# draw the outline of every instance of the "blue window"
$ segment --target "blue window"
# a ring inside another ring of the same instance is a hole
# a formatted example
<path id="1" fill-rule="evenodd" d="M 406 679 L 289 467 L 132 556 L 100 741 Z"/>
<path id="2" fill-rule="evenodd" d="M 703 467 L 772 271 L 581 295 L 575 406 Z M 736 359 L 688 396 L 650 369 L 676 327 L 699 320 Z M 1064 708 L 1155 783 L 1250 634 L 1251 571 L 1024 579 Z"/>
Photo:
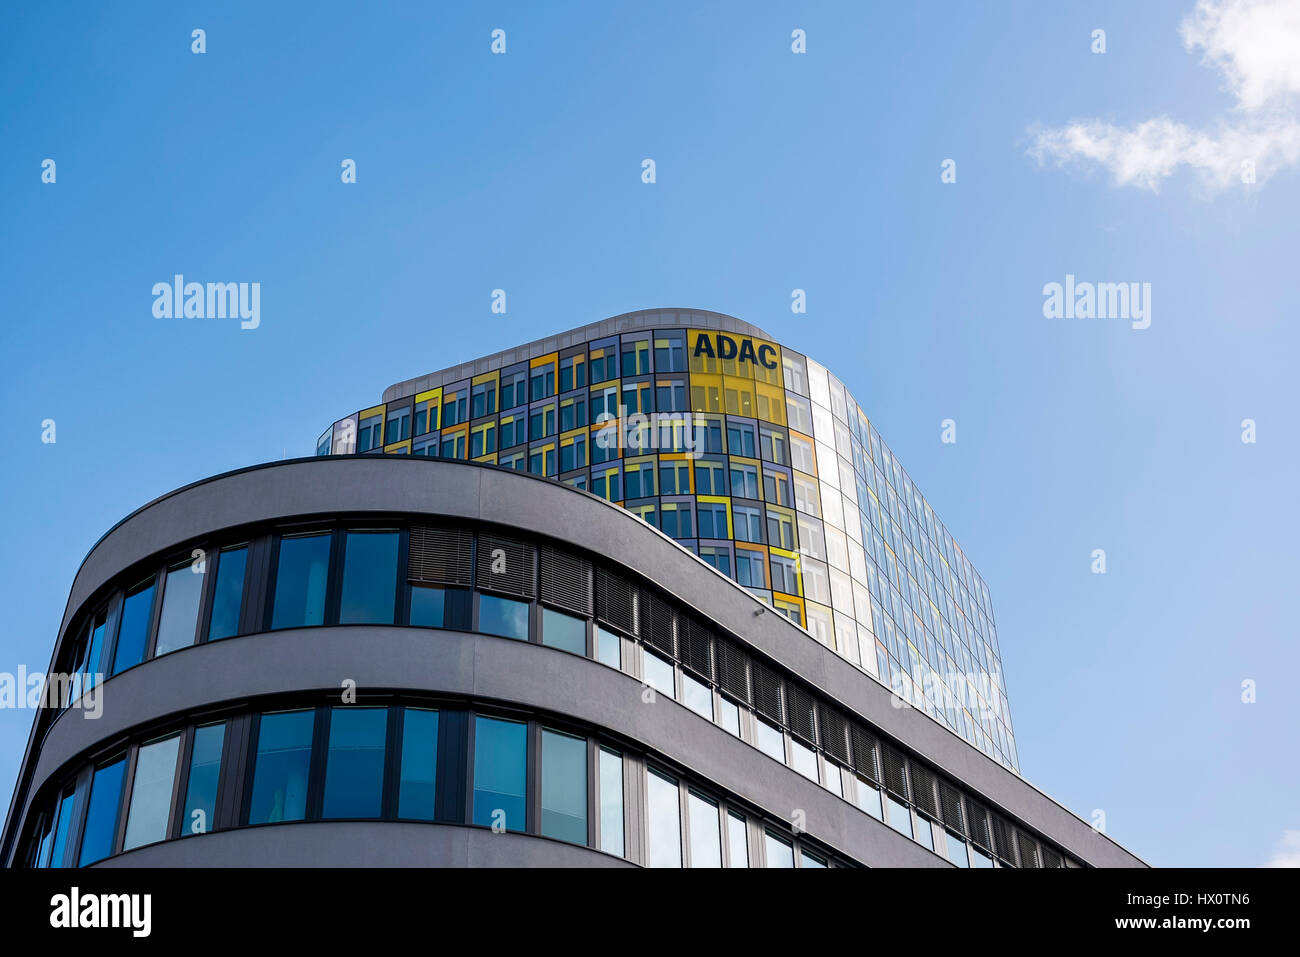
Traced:
<path id="1" fill-rule="evenodd" d="M 167 738 L 141 746 L 137 754 L 124 839 L 124 850 L 164 840 L 168 835 L 171 808 L 181 735 L 174 734 Z"/>
<path id="2" fill-rule="evenodd" d="M 586 655 L 586 620 L 549 609 L 542 608 L 542 643 L 581 655 Z"/>
<path id="3" fill-rule="evenodd" d="M 439 713 L 435 710 L 404 708 L 398 808 L 398 817 L 407 819 L 434 820 L 436 805 L 436 777 Z"/>
<path id="4" fill-rule="evenodd" d="M 322 624 L 324 620 L 326 593 L 329 565 L 331 536 L 327 533 L 283 538 L 280 543 L 271 629 L 288 628 Z"/>
<path id="5" fill-rule="evenodd" d="M 151 624 L 154 593 L 154 585 L 152 581 L 147 585 L 139 588 L 124 600 L 117 647 L 112 670 L 113 675 L 142 662 L 146 648 Z"/>
<path id="6" fill-rule="evenodd" d="M 118 819 L 121 806 L 125 768 L 125 757 L 97 769 L 94 773 L 78 865 L 85 866 L 107 857 L 113 853 Z"/>
<path id="7" fill-rule="evenodd" d="M 253 787 L 249 815 L 249 824 L 257 824 L 301 820 L 305 817 L 315 713 L 309 710 L 264 714 L 260 720 L 254 768 Z"/>
<path id="8" fill-rule="evenodd" d="M 387 708 L 334 707 L 331 711 L 322 818 L 364 818 L 379 817 L 381 813 L 387 720 Z"/>
<path id="9" fill-rule="evenodd" d="M 545 836 L 585 845 L 587 841 L 587 741 L 583 739 L 544 728 L 542 735 L 541 774 L 541 833 Z"/>
<path id="10" fill-rule="evenodd" d="M 412 586 L 411 593 L 409 624 L 427 627 L 443 627 L 445 620 L 445 590 L 438 587 Z"/>
<path id="11" fill-rule="evenodd" d="M 473 797 L 473 823 L 486 826 L 499 825 L 509 830 L 522 831 L 526 830 L 526 749 L 527 727 L 523 723 L 477 716 L 475 722 Z"/>
<path id="12" fill-rule="evenodd" d="M 213 828 L 215 821 L 216 800 L 224 741 L 225 723 L 217 723 L 196 728 L 195 732 L 181 828 L 182 835 L 206 833 Z"/>
<path id="13" fill-rule="evenodd" d="M 529 637 L 529 603 L 481 593 L 479 600 L 479 631 L 488 634 L 527 641 Z"/>
<path id="14" fill-rule="evenodd" d="M 165 577 L 158 633 L 155 649 L 155 656 L 192 645 L 195 641 L 197 618 L 204 579 L 204 575 L 195 571 L 195 566 L 188 562 L 169 571 Z"/>
<path id="15" fill-rule="evenodd" d="M 218 557 L 217 572 L 208 636 L 209 640 L 227 638 L 238 633 L 242 604 L 244 580 L 247 563 L 247 546 L 240 546 L 221 550 Z"/>
<path id="16" fill-rule="evenodd" d="M 51 853 L 47 862 L 43 862 L 42 866 L 55 867 L 64 867 L 64 859 L 75 800 L 75 791 L 70 791 L 61 798 L 58 806 L 57 819 L 53 831 L 53 844 Z"/>
<path id="17" fill-rule="evenodd" d="M 339 621 L 344 624 L 358 623 L 393 624 L 396 600 L 398 553 L 400 536 L 397 531 L 349 531 L 346 536 L 342 592 Z"/>

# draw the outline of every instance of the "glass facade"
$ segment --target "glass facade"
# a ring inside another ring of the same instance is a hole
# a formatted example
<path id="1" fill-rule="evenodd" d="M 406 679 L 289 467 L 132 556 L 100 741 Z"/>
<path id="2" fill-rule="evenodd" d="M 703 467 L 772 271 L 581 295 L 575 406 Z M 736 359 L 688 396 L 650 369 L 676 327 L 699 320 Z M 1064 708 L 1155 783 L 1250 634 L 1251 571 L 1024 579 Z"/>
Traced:
<path id="1" fill-rule="evenodd" d="M 816 361 L 760 336 L 691 325 L 701 314 L 645 314 L 665 325 L 620 332 L 508 364 L 505 353 L 482 361 L 490 372 L 392 400 L 336 422 L 320 454 L 362 452 L 441 455 L 532 471 L 623 505 L 803 627 L 810 635 L 1013 771 L 1018 763 L 989 590 L 844 384 Z M 521 624 L 495 605 L 486 616 L 495 633 L 517 636 Z M 363 441 L 341 442 L 361 421 Z M 462 408 L 473 395 L 472 417 Z"/>

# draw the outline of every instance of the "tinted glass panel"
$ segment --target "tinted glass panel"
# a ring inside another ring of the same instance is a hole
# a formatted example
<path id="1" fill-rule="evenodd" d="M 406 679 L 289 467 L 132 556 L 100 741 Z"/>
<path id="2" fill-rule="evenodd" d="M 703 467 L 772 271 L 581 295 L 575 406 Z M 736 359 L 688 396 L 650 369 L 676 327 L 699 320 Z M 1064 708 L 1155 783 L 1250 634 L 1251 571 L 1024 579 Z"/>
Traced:
<path id="1" fill-rule="evenodd" d="M 215 808 L 225 730 L 224 722 L 196 728 L 195 732 L 181 831 L 182 835 L 207 833 L 215 825 Z"/>
<path id="2" fill-rule="evenodd" d="M 219 555 L 208 636 L 210 640 L 226 638 L 238 634 L 242 604 L 244 577 L 247 564 L 247 547 L 223 550 Z"/>
<path id="3" fill-rule="evenodd" d="M 387 708 L 361 708 L 335 707 L 331 713 L 322 816 L 326 818 L 363 818 L 380 816 L 382 797 L 387 718 Z"/>
<path id="4" fill-rule="evenodd" d="M 792 765 L 796 771 L 815 782 L 818 782 L 818 765 L 816 753 L 792 737 L 791 745 Z"/>
<path id="5" fill-rule="evenodd" d="M 805 851 L 801 851 L 801 866 L 804 868 L 814 868 L 825 869 L 826 865 L 825 861 Z"/>
<path id="6" fill-rule="evenodd" d="M 477 716 L 475 720 L 473 823 L 490 826 L 496 824 L 511 830 L 523 831 L 526 827 L 526 724 Z"/>
<path id="7" fill-rule="evenodd" d="M 719 725 L 732 734 L 738 736 L 740 735 L 740 714 L 738 706 L 724 697 L 721 697 L 719 706 L 718 721 Z"/>
<path id="8" fill-rule="evenodd" d="M 713 709 L 712 692 L 710 688 L 684 672 L 682 678 L 682 700 L 689 708 L 707 719 L 712 720 L 713 716 Z"/>
<path id="9" fill-rule="evenodd" d="M 859 808 L 878 820 L 882 820 L 882 812 L 880 791 L 859 777 L 857 784 L 856 804 Z"/>
<path id="10" fill-rule="evenodd" d="M 330 551 L 330 535 L 322 535 L 286 538 L 281 541 L 277 570 L 272 621 L 272 629 L 318 625 L 324 622 L 325 603 Z"/>
<path id="11" fill-rule="evenodd" d="M 113 851 L 116 829 L 122 794 L 125 765 L 123 758 L 94 771 L 87 814 L 79 858 L 79 865 L 84 866 L 109 856 Z"/>
<path id="12" fill-rule="evenodd" d="M 970 866 L 966 843 L 961 837 L 951 832 L 943 831 L 946 836 L 947 859 L 959 867 L 965 868 Z"/>
<path id="13" fill-rule="evenodd" d="M 690 841 L 690 863 L 692 868 L 711 867 L 721 867 L 721 849 L 719 827 L 719 813 L 717 805 L 700 795 L 690 791 L 688 798 L 688 817 Z"/>
<path id="14" fill-rule="evenodd" d="M 403 725 L 398 816 L 404 818 L 433 820 L 435 816 L 437 745 L 439 715 L 437 711 L 411 708 L 405 708 Z"/>
<path id="15" fill-rule="evenodd" d="M 204 578 L 203 574 L 194 571 L 194 566 L 187 564 L 166 574 L 155 655 L 159 655 L 194 644 L 197 619 Z"/>
<path id="16" fill-rule="evenodd" d="M 793 850 L 791 844 L 781 839 L 770 832 L 765 832 L 766 864 L 767 868 L 794 868 Z"/>
<path id="17" fill-rule="evenodd" d="M 154 593 L 154 585 L 150 585 L 126 598 L 123 604 L 117 649 L 114 657 L 113 675 L 142 661 L 146 646 L 150 626 Z"/>
<path id="18" fill-rule="evenodd" d="M 102 614 L 96 618 L 92 631 L 85 668 L 86 672 L 85 686 L 86 690 L 92 688 L 102 676 L 100 672 L 101 664 L 100 659 L 103 649 L 103 644 L 106 633 L 106 621 Z"/>
<path id="19" fill-rule="evenodd" d="M 621 638 L 617 635 L 597 627 L 596 636 L 596 645 L 597 659 L 604 664 L 617 668 L 621 668 Z"/>
<path id="20" fill-rule="evenodd" d="M 730 813 L 728 813 L 728 845 L 730 864 L 732 868 L 745 868 L 749 867 L 746 823 L 743 817 Z"/>
<path id="21" fill-rule="evenodd" d="M 929 849 L 934 851 L 933 833 L 931 825 L 929 821 L 923 817 L 918 816 L 916 819 L 916 833 L 915 837 L 918 842 Z"/>
<path id="22" fill-rule="evenodd" d="M 518 601 L 482 594 L 479 599 L 479 632 L 522 640 L 528 640 L 529 603 Z"/>
<path id="23" fill-rule="evenodd" d="M 586 621 L 548 608 L 542 608 L 542 618 L 543 644 L 572 652 L 581 655 L 586 654 Z"/>
<path id="24" fill-rule="evenodd" d="M 660 693 L 670 697 L 674 697 L 674 669 L 671 663 L 643 648 L 643 681 Z"/>
<path id="25" fill-rule="evenodd" d="M 759 748 L 775 760 L 785 763 L 784 739 L 783 734 L 779 729 L 758 718 L 756 722 L 757 732 L 757 741 Z"/>
<path id="26" fill-rule="evenodd" d="M 301 820 L 305 814 L 314 718 L 313 710 L 265 714 L 260 719 L 249 820 L 250 824 Z"/>
<path id="27" fill-rule="evenodd" d="M 886 800 L 888 815 L 888 824 L 896 830 L 908 837 L 912 837 L 912 829 L 910 812 L 906 805 L 887 795 Z"/>
<path id="28" fill-rule="evenodd" d="M 347 532 L 344 554 L 343 586 L 340 607 L 340 623 L 366 623 L 393 624 L 396 599 L 398 553 L 400 536 L 396 531 L 376 532 L 354 532 Z"/>
<path id="29" fill-rule="evenodd" d="M 442 627 L 445 622 L 445 591 L 439 588 L 412 586 L 411 593 L 409 624 L 427 627 Z"/>
<path id="30" fill-rule="evenodd" d="M 57 821 L 54 832 L 53 846 L 47 866 L 54 867 L 64 867 L 64 857 L 71 823 L 75 792 L 69 792 L 60 801 Z"/>
<path id="31" fill-rule="evenodd" d="M 541 833 L 546 836 L 585 845 L 587 841 L 587 740 L 545 729 L 542 734 L 541 799 Z"/>
<path id="32" fill-rule="evenodd" d="M 624 854 L 623 768 L 621 755 L 602 748 L 599 752 L 600 823 L 600 848 L 619 856 Z"/>
<path id="33" fill-rule="evenodd" d="M 166 839 L 169 820 L 180 740 L 179 734 L 139 748 L 133 782 L 124 843 L 124 850 Z"/>
<path id="34" fill-rule="evenodd" d="M 681 867 L 681 853 L 679 791 L 677 782 L 650 769 L 647 778 L 647 821 L 648 837 L 647 864 L 652 867 Z"/>

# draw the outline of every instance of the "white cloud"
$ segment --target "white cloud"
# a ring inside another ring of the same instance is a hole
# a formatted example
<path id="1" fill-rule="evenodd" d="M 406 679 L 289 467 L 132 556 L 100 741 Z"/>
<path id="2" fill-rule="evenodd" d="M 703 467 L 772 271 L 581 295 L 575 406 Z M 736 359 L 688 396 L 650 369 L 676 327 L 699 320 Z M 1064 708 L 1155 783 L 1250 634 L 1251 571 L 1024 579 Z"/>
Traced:
<path id="1" fill-rule="evenodd" d="M 1281 840 L 1267 866 L 1272 867 L 1300 867 L 1300 830 L 1284 830 Z"/>
<path id="2" fill-rule="evenodd" d="M 1188 52 L 1203 51 L 1203 62 L 1221 71 L 1236 105 L 1208 129 L 1197 129 L 1167 117 L 1151 118 L 1129 128 L 1097 120 L 1076 121 L 1061 127 L 1033 130 L 1029 154 L 1042 163 L 1098 165 L 1108 170 L 1116 184 L 1157 190 L 1162 181 L 1184 166 L 1196 172 L 1208 189 L 1221 189 L 1244 182 L 1243 174 L 1249 166 L 1260 183 L 1280 170 L 1300 163 L 1300 0 L 1200 0 L 1179 29 Z"/>

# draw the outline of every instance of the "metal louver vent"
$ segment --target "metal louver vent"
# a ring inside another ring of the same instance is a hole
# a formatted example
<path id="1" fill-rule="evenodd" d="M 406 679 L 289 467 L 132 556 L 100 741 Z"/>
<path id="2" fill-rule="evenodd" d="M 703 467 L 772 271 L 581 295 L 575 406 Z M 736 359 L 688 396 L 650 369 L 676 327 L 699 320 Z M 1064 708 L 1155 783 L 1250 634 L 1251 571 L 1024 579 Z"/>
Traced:
<path id="1" fill-rule="evenodd" d="M 883 782 L 887 789 L 905 800 L 909 799 L 906 763 L 902 755 L 892 747 L 881 745 L 881 751 L 883 770 Z"/>
<path id="2" fill-rule="evenodd" d="M 784 712 L 782 706 L 782 680 L 772 669 L 760 662 L 753 660 L 751 672 L 753 683 L 754 706 L 759 713 L 778 724 L 784 724 Z"/>
<path id="3" fill-rule="evenodd" d="M 1020 867 L 1025 868 L 1036 868 L 1040 866 L 1036 854 L 1036 841 L 1022 831 L 1016 830 L 1020 854 Z"/>
<path id="4" fill-rule="evenodd" d="M 675 639 L 675 623 L 679 621 L 678 617 L 670 604 L 664 601 L 656 595 L 649 595 L 643 592 L 641 597 L 643 610 L 641 636 L 650 644 L 672 657 L 677 657 Z"/>
<path id="5" fill-rule="evenodd" d="M 1055 869 L 1064 867 L 1063 856 L 1053 849 L 1044 844 L 1040 844 L 1039 849 L 1043 867 Z"/>
<path id="6" fill-rule="evenodd" d="M 943 822 L 950 828 L 964 835 L 968 834 L 964 817 L 962 813 L 962 804 L 961 793 L 952 785 L 946 781 L 940 780 L 938 784 L 940 806 Z"/>
<path id="7" fill-rule="evenodd" d="M 411 526 L 409 533 L 408 564 L 408 580 L 414 583 L 448 585 L 468 587 L 471 583 L 471 569 L 472 535 L 468 530 L 421 526 Z"/>
<path id="8" fill-rule="evenodd" d="M 748 657 L 730 641 L 720 639 L 715 643 L 719 684 L 722 691 L 741 702 L 751 704 L 748 679 Z"/>
<path id="9" fill-rule="evenodd" d="M 711 633 L 707 628 L 694 619 L 682 615 L 678 620 L 680 657 L 684 666 L 702 677 L 712 680 L 714 676 Z"/>
<path id="10" fill-rule="evenodd" d="M 935 781 L 933 773 L 913 761 L 910 768 L 913 802 L 917 808 L 933 818 L 937 817 L 937 806 L 934 787 Z"/>
<path id="11" fill-rule="evenodd" d="M 596 618 L 604 623 L 629 635 L 637 635 L 636 603 L 635 592 L 632 586 L 624 577 L 602 567 L 596 570 L 595 589 Z"/>
<path id="12" fill-rule="evenodd" d="M 540 599 L 544 603 L 585 616 L 592 615 L 592 567 L 590 562 L 548 547 L 542 547 L 540 561 Z"/>
<path id="13" fill-rule="evenodd" d="M 857 724 L 852 724 L 850 729 L 852 742 L 852 760 L 853 766 L 857 772 L 876 782 L 880 782 L 880 773 L 877 755 L 877 743 L 875 737 L 863 727 Z"/>
<path id="14" fill-rule="evenodd" d="M 792 732 L 814 746 L 817 744 L 815 717 L 815 701 L 812 695 L 802 687 L 793 683 L 786 683 L 786 698 L 789 727 Z"/>
<path id="15" fill-rule="evenodd" d="M 847 738 L 847 721 L 841 712 L 827 705 L 820 705 L 818 709 L 819 724 L 821 732 L 821 744 L 826 753 L 846 764 L 849 762 L 849 750 Z"/>
<path id="16" fill-rule="evenodd" d="M 535 564 L 535 549 L 532 545 L 515 540 L 482 533 L 478 541 L 476 577 L 477 587 L 481 590 L 521 597 L 532 598 L 536 595 Z"/>

